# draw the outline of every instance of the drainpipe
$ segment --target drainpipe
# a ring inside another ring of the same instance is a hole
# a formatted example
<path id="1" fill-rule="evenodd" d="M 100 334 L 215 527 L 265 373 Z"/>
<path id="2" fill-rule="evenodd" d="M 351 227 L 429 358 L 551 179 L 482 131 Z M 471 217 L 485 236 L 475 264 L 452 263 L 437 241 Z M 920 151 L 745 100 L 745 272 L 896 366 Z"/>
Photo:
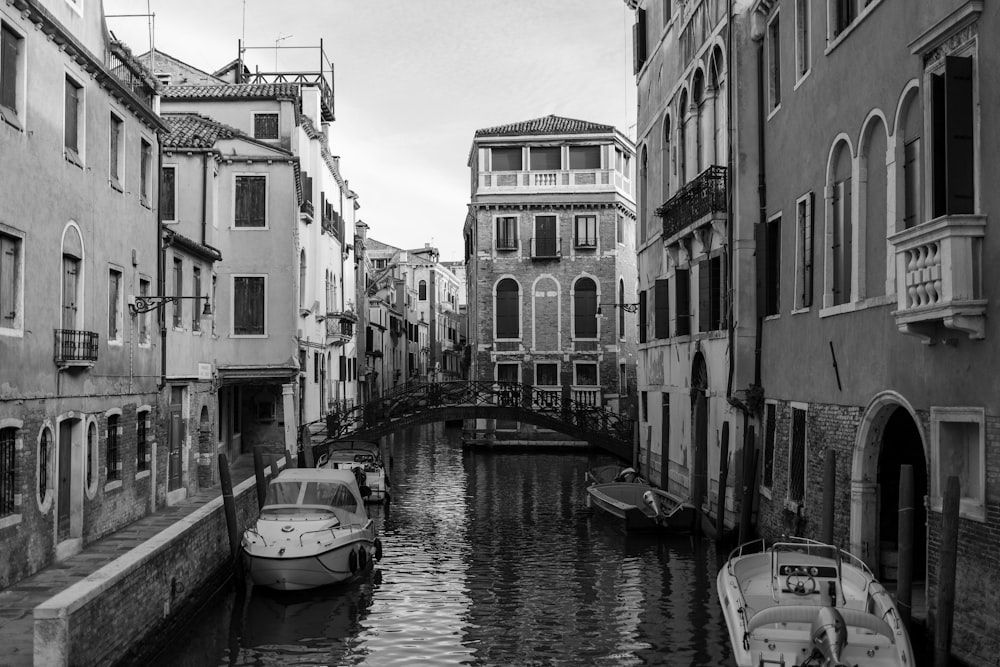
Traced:
<path id="1" fill-rule="evenodd" d="M 741 409 L 746 415 L 746 406 L 734 399 L 732 390 L 735 364 L 734 358 L 736 349 L 735 340 L 735 321 L 733 304 L 735 300 L 733 269 L 735 265 L 734 252 L 734 209 L 733 205 L 734 177 L 734 119 L 733 106 L 735 78 L 734 73 L 736 69 L 733 62 L 733 0 L 727 2 L 727 39 L 726 43 L 727 81 L 727 168 L 726 176 L 727 226 L 727 267 L 728 323 L 729 357 L 727 387 L 726 396 L 729 403 Z"/>
<path id="2" fill-rule="evenodd" d="M 201 243 L 207 246 L 207 206 L 208 194 L 209 172 L 209 162 L 208 160 L 210 152 L 206 151 L 203 155 L 203 192 L 201 218 Z"/>
<path id="3" fill-rule="evenodd" d="M 765 146 L 764 132 L 765 128 L 764 73 L 764 29 L 762 25 L 759 29 L 752 29 L 751 37 L 757 44 L 757 102 L 758 174 L 759 218 L 759 224 L 765 224 L 767 215 Z M 761 387 L 761 369 L 763 313 L 758 310 L 756 317 L 754 372 L 754 386 Z M 763 22 L 763 16 L 757 13 L 750 20 L 754 22 L 759 21 Z M 759 248 L 754 252 L 760 252 Z"/>
<path id="4" fill-rule="evenodd" d="M 162 296 L 165 290 L 164 265 L 165 259 L 165 248 L 163 244 L 163 230 L 162 207 L 159 200 L 162 187 L 163 136 L 161 133 L 158 137 L 157 172 L 157 191 L 155 199 L 157 211 L 156 215 L 157 283 L 158 294 Z M 161 360 L 161 370 L 160 379 L 157 389 L 162 392 L 166 384 L 166 367 L 167 363 L 165 313 L 162 307 L 157 310 L 157 317 L 160 328 Z"/>

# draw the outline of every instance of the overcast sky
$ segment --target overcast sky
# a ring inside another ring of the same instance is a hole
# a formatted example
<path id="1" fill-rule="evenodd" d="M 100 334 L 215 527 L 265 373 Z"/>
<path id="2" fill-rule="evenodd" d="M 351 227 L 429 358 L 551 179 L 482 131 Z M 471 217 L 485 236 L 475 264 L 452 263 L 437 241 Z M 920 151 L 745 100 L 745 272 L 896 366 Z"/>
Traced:
<path id="1" fill-rule="evenodd" d="M 631 71 L 630 32 L 633 19 L 623 0 L 109 0 L 104 0 L 106 14 L 155 14 L 155 47 L 209 73 L 234 59 L 242 35 L 247 46 L 272 48 L 246 52 L 248 66 L 268 71 L 294 69 L 317 69 L 316 52 L 274 50 L 276 39 L 283 46 L 318 46 L 321 39 L 334 68 L 336 122 L 332 125 L 332 152 L 341 156 L 341 172 L 360 197 L 360 216 L 370 227 L 369 236 L 398 247 L 411 248 L 433 242 L 444 260 L 463 259 L 462 229 L 470 196 L 469 152 L 475 130 L 553 114 L 613 125 L 634 138 L 635 85 Z M 139 54 L 149 49 L 150 31 L 146 18 L 110 18 L 108 28 Z"/>

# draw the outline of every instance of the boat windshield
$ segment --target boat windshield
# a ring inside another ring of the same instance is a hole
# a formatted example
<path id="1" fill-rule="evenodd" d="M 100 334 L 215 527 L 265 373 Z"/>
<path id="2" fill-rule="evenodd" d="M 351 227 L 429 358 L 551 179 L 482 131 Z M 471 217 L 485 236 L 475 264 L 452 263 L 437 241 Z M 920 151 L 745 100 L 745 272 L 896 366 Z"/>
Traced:
<path id="1" fill-rule="evenodd" d="M 266 513 L 287 516 L 315 517 L 333 513 L 337 509 L 351 515 L 358 513 L 358 501 L 347 485 L 339 482 L 293 481 L 276 481 L 269 484 L 262 511 L 262 517 Z"/>

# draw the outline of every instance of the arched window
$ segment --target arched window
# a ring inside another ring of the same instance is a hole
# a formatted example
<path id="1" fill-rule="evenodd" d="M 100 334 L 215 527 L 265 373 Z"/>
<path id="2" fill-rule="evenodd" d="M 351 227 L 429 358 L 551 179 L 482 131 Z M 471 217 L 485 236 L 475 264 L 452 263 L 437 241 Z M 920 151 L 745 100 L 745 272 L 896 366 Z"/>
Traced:
<path id="1" fill-rule="evenodd" d="M 299 305 L 302 309 L 306 307 L 306 255 L 304 248 L 300 253 L 299 280 Z"/>
<path id="2" fill-rule="evenodd" d="M 853 252 L 853 231 L 852 208 L 853 193 L 852 174 L 852 156 L 850 146 L 845 142 L 841 142 L 834 148 L 831 176 L 828 220 L 831 226 L 829 237 L 831 241 L 829 255 L 832 271 L 828 273 L 830 280 L 830 291 L 833 305 L 848 303 L 851 299 L 853 268 L 852 258 Z"/>
<path id="3" fill-rule="evenodd" d="M 919 93 L 915 90 L 911 90 L 902 115 L 903 120 L 902 133 L 902 156 L 897 155 L 897 163 L 902 162 L 902 207 L 902 225 L 897 227 L 897 231 L 910 228 L 923 222 L 922 204 L 921 150 L 922 118 Z"/>
<path id="4" fill-rule="evenodd" d="M 618 329 L 619 337 L 622 341 L 626 338 L 625 317 L 625 292 L 624 279 L 619 279 L 618 300 Z"/>
<path id="5" fill-rule="evenodd" d="M 580 278 L 574 286 L 574 338 L 597 338 L 597 320 L 596 316 L 597 304 L 597 292 L 596 285 L 591 278 Z"/>
<path id="6" fill-rule="evenodd" d="M 92 421 L 88 426 L 87 432 L 86 469 L 86 490 L 92 498 L 95 491 L 99 473 L 97 464 L 98 456 L 98 431 L 97 424 Z"/>
<path id="7" fill-rule="evenodd" d="M 859 198 L 858 227 L 859 235 L 863 234 L 859 268 L 864 267 L 864 283 L 860 284 L 858 298 L 868 298 L 880 296 L 886 293 L 887 266 L 886 256 L 887 246 L 887 198 L 888 190 L 886 154 L 887 150 L 887 133 L 885 124 L 880 117 L 875 116 L 870 121 L 863 134 L 859 164 L 861 171 L 858 183 Z"/>
<path id="8" fill-rule="evenodd" d="M 50 428 L 44 427 L 40 435 L 38 451 L 38 496 L 40 504 L 45 502 L 49 487 L 51 470 L 52 446 L 52 438 Z"/>
<path id="9" fill-rule="evenodd" d="M 717 47 L 714 52 L 711 65 L 710 84 L 715 92 L 714 117 L 714 164 L 726 166 L 728 161 L 728 124 L 727 109 L 728 101 L 722 49 Z"/>
<path id="10" fill-rule="evenodd" d="M 418 298 L 421 302 L 427 300 L 427 284 L 425 280 L 420 280 L 418 286 Z"/>
<path id="11" fill-rule="evenodd" d="M 496 338 L 519 338 L 519 285 L 513 278 L 505 278 L 498 283 L 496 289 L 496 322 L 495 326 Z"/>
<path id="12" fill-rule="evenodd" d="M 678 178 L 677 183 L 678 189 L 687 183 L 687 158 L 686 131 L 688 98 L 686 90 L 680 94 L 677 114 L 678 118 L 677 165 Z"/>
<path id="13" fill-rule="evenodd" d="M 665 201 L 670 198 L 671 188 L 671 182 L 670 178 L 671 174 L 671 120 L 669 115 L 666 115 L 663 122 L 662 135 L 662 146 L 661 163 L 663 187 L 663 200 Z"/>
<path id="14" fill-rule="evenodd" d="M 692 146 L 694 153 L 694 174 L 700 174 L 704 167 L 705 124 L 706 120 L 704 110 L 705 93 L 703 72 L 699 69 L 695 74 L 693 82 L 693 95 L 692 100 L 696 108 L 696 114 L 692 121 L 696 124 L 693 129 Z"/>

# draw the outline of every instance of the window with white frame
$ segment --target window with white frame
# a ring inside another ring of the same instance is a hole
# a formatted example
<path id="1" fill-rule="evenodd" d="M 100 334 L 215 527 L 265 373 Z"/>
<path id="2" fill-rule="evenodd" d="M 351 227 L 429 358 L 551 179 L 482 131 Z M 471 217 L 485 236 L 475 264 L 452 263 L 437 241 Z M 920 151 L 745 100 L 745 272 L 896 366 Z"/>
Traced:
<path id="1" fill-rule="evenodd" d="M 574 219 L 574 240 L 576 248 L 597 248 L 597 216 L 592 214 L 586 215 L 576 215 Z"/>
<path id="2" fill-rule="evenodd" d="M 92 498 L 95 494 L 99 477 L 98 463 L 99 457 L 98 427 L 96 421 L 90 421 L 87 428 L 86 449 L 85 488 L 88 496 Z"/>
<path id="3" fill-rule="evenodd" d="M 177 211 L 176 186 L 177 170 L 176 166 L 171 165 L 161 167 L 161 186 L 159 198 L 161 216 L 164 223 L 176 222 L 178 220 Z"/>
<path id="4" fill-rule="evenodd" d="M 853 255 L 853 233 L 852 202 L 853 192 L 851 151 L 846 142 L 841 142 L 837 148 L 833 180 L 830 187 L 829 219 L 831 227 L 828 236 L 830 243 L 829 259 L 833 270 L 828 272 L 832 282 L 829 289 L 833 306 L 848 303 L 852 299 Z"/>
<path id="5" fill-rule="evenodd" d="M 142 472 L 150 469 L 150 438 L 152 421 L 150 408 L 137 411 L 136 419 L 136 453 L 137 471 Z"/>
<path id="6" fill-rule="evenodd" d="M 535 385 L 540 386 L 557 386 L 560 384 L 559 379 L 559 367 L 558 363 L 539 362 L 535 364 Z"/>
<path id="7" fill-rule="evenodd" d="M 497 283 L 495 295 L 495 334 L 497 339 L 520 339 L 519 319 L 520 309 L 520 295 L 518 282 L 511 278 L 505 278 Z"/>
<path id="8" fill-rule="evenodd" d="M 529 148 L 529 171 L 556 171 L 561 170 L 561 156 L 562 150 L 560 146 L 533 146 Z"/>
<path id="9" fill-rule="evenodd" d="M 112 482 L 120 480 L 122 474 L 121 453 L 122 435 L 121 414 L 108 414 L 107 419 L 106 446 L 106 458 L 107 480 Z"/>
<path id="10" fill-rule="evenodd" d="M 973 57 L 974 48 L 959 55 L 946 55 L 928 74 L 930 97 L 930 172 L 933 217 L 975 213 L 976 149 L 976 69 Z"/>
<path id="11" fill-rule="evenodd" d="M 65 79 L 64 106 L 64 153 L 67 160 L 78 166 L 83 167 L 83 148 L 84 144 L 82 140 L 85 135 L 84 128 L 84 88 L 72 77 L 67 75 Z"/>
<path id="12" fill-rule="evenodd" d="M 152 172 L 153 160 L 151 143 L 143 137 L 140 142 L 140 202 L 147 207 L 151 206 L 152 196 Z"/>
<path id="13" fill-rule="evenodd" d="M 111 186 L 117 190 L 122 192 L 123 186 L 124 144 L 124 122 L 115 112 L 110 112 L 109 137 L 109 178 Z"/>
<path id="14" fill-rule="evenodd" d="M 810 192 L 798 199 L 796 203 L 796 276 L 795 309 L 803 309 L 808 308 L 812 305 L 813 283 L 813 229 L 814 194 Z"/>
<path id="15" fill-rule="evenodd" d="M 258 275 L 235 275 L 233 279 L 232 287 L 233 291 L 233 336 L 266 336 L 266 276 Z"/>
<path id="16" fill-rule="evenodd" d="M 584 362 L 576 362 L 574 365 L 574 385 L 581 386 L 596 386 L 599 384 L 598 377 L 598 366 L 596 363 Z"/>
<path id="17" fill-rule="evenodd" d="M 522 149 L 520 146 L 512 146 L 508 147 L 492 147 L 490 150 L 490 171 L 522 171 L 523 166 Z"/>
<path id="18" fill-rule="evenodd" d="M 774 467 L 777 406 L 772 402 L 765 402 L 765 417 L 763 427 L 763 457 L 761 469 L 761 488 L 769 499 L 774 483 Z"/>
<path id="19" fill-rule="evenodd" d="M 266 175 L 235 175 L 234 217 L 234 228 L 267 228 L 267 179 Z"/>
<path id="20" fill-rule="evenodd" d="M 253 118 L 254 138 L 266 140 L 275 140 L 279 138 L 278 119 L 278 113 L 274 112 L 266 113 L 254 113 Z"/>
<path id="21" fill-rule="evenodd" d="M 138 313 L 139 341 L 140 345 L 150 345 L 150 312 Z M 150 293 L 151 280 L 147 278 L 140 278 L 139 285 L 139 295 L 142 297 L 148 297 Z"/>
<path id="22" fill-rule="evenodd" d="M 597 145 L 590 145 L 588 146 L 570 146 L 568 150 L 569 156 L 569 168 L 572 170 L 595 170 L 601 168 L 601 151 L 602 147 Z"/>
<path id="23" fill-rule="evenodd" d="M 597 286 L 593 279 L 584 276 L 575 282 L 573 289 L 574 323 L 573 332 L 574 338 L 591 339 L 598 337 L 597 313 Z"/>
<path id="24" fill-rule="evenodd" d="M 184 287 L 183 260 L 179 257 L 173 257 L 173 295 L 179 297 L 183 296 Z M 183 299 L 177 299 L 172 303 L 173 315 L 173 329 L 181 329 L 183 326 Z"/>
<path id="25" fill-rule="evenodd" d="M 0 116 L 4 121 L 21 130 L 21 120 L 24 110 L 24 105 L 22 84 L 24 80 L 24 55 L 25 49 L 23 36 L 5 21 L 0 21 Z"/>
<path id="26" fill-rule="evenodd" d="M 37 464 L 37 497 L 40 506 L 45 506 L 51 495 L 52 483 L 52 469 L 54 440 L 51 428 L 46 425 L 41 428 L 38 441 Z"/>
<path id="27" fill-rule="evenodd" d="M 518 222 L 517 216 L 500 216 L 495 219 L 496 231 L 496 248 L 499 250 L 516 250 L 518 238 L 517 232 Z"/>
<path id="28" fill-rule="evenodd" d="M 201 327 L 202 308 L 200 301 L 201 301 L 202 281 L 201 268 L 194 265 L 192 279 L 192 295 L 196 297 L 193 301 L 191 326 L 193 332 L 201 332 Z"/>
<path id="29" fill-rule="evenodd" d="M 4 332 L 9 335 L 23 328 L 22 286 L 23 276 L 23 240 L 21 236 L 7 233 L 0 227 L 0 332 Z"/>
<path id="30" fill-rule="evenodd" d="M 18 428 L 12 426 L 0 428 L 0 518 L 20 513 L 20 500 L 21 494 L 19 482 L 19 460 L 18 451 L 20 447 L 18 440 Z"/>
<path id="31" fill-rule="evenodd" d="M 811 46 L 810 31 L 810 0 L 795 0 L 795 47 L 796 81 L 801 80 L 809 73 L 811 65 L 811 57 L 810 50 Z"/>
<path id="32" fill-rule="evenodd" d="M 769 110 L 774 112 L 781 104 L 781 59 L 779 14 L 775 13 L 768 23 L 766 36 L 767 40 L 767 52 L 768 94 Z"/>
<path id="33" fill-rule="evenodd" d="M 936 511 L 940 511 L 949 476 L 958 477 L 960 493 L 960 516 L 980 521 L 986 521 L 986 418 L 984 409 L 973 407 L 931 407 L 931 506 Z"/>
<path id="34" fill-rule="evenodd" d="M 108 306 L 108 338 L 109 342 L 121 343 L 122 339 L 123 309 L 122 305 L 123 299 L 123 275 L 121 270 L 112 267 L 109 271 Z"/>
<path id="35" fill-rule="evenodd" d="M 791 403 L 791 434 L 788 445 L 788 480 L 786 502 L 793 504 L 798 507 L 804 505 L 806 499 L 807 451 L 807 405 Z"/>

